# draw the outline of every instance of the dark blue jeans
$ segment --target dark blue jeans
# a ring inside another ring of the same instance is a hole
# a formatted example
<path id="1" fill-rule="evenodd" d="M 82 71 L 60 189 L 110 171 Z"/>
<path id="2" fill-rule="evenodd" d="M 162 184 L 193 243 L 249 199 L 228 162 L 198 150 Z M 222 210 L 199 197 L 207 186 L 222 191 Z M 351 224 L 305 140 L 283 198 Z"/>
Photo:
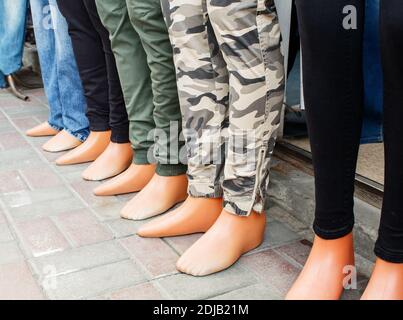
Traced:
<path id="1" fill-rule="evenodd" d="M 325 239 L 336 239 L 351 233 L 354 223 L 354 185 L 357 159 L 363 118 L 364 92 L 363 67 L 363 42 L 365 7 L 365 0 L 296 0 L 302 45 L 304 86 L 304 92 L 315 173 L 316 193 L 316 216 L 313 228 L 318 236 Z M 383 260 L 396 263 L 403 263 L 403 82 L 403 2 L 399 0 L 381 0 L 380 27 L 382 55 L 382 64 L 384 76 L 384 131 L 385 153 L 385 186 L 384 201 L 378 239 L 375 250 L 376 255 Z M 357 28 L 346 28 L 344 10 L 351 8 L 356 10 Z"/>
<path id="2" fill-rule="evenodd" d="M 57 130 L 63 129 L 82 141 L 86 140 L 89 134 L 89 125 L 88 120 L 85 114 L 86 110 L 86 103 L 74 55 L 66 21 L 59 11 L 56 0 L 30 0 L 33 21 L 36 41 L 40 62 L 45 91 L 50 107 L 49 124 Z"/>
<path id="3" fill-rule="evenodd" d="M 0 3 L 0 88 L 4 88 L 6 84 L 4 79 L 5 75 L 9 75 L 17 71 L 21 68 L 25 33 L 25 27 L 27 7 L 27 0 L 2 0 Z"/>

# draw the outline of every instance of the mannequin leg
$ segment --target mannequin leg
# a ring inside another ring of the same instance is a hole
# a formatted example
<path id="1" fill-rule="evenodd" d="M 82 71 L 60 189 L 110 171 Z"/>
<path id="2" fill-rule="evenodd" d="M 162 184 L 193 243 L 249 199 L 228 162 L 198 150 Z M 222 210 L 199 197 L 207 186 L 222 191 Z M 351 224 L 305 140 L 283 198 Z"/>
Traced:
<path id="1" fill-rule="evenodd" d="M 67 151 L 75 148 L 81 145 L 82 143 L 81 141 L 71 134 L 65 130 L 62 130 L 42 146 L 43 150 L 49 152 L 54 152 L 54 153 L 58 152 Z"/>
<path id="2" fill-rule="evenodd" d="M 240 5 L 238 1 L 228 2 L 226 6 L 218 6 L 212 1 L 207 1 L 208 14 L 222 52 L 228 63 L 230 91 L 230 121 L 228 151 L 224 172 L 224 209 L 215 223 L 178 261 L 177 266 L 179 271 L 196 276 L 203 276 L 224 270 L 232 265 L 245 253 L 256 248 L 262 243 L 266 224 L 266 216 L 264 212 L 264 192 L 267 184 L 268 166 L 271 151 L 266 150 L 262 140 L 270 140 L 273 147 L 283 98 L 282 94 L 283 76 L 282 58 L 278 49 L 280 35 L 275 13 L 269 14 L 262 10 L 258 24 L 251 24 L 252 19 L 243 19 L 264 9 L 257 7 L 257 2 L 251 1 L 251 6 Z M 251 30 L 255 30 L 256 39 L 253 46 L 240 50 L 245 32 L 250 36 Z M 258 37 L 259 30 L 271 29 L 271 34 L 261 34 L 261 36 L 269 36 L 271 40 L 261 44 Z M 256 119 L 252 120 L 245 115 L 245 109 L 247 105 L 255 114 Z M 264 76 L 270 67 L 275 76 L 267 81 Z M 254 69 L 250 69 L 249 59 L 254 51 Z M 265 65 L 264 53 L 272 65 Z M 259 154 L 259 160 L 253 161 L 255 152 Z M 260 156 L 261 150 L 265 150 L 264 157 Z M 274 47 L 266 48 L 267 42 Z M 268 92 L 278 92 L 275 96 Z M 232 49 L 238 53 L 232 55 Z M 254 148 L 245 152 L 248 147 Z M 247 147 L 242 147 L 246 141 Z M 259 213 L 252 209 L 258 209 Z"/>
<path id="3" fill-rule="evenodd" d="M 403 263 L 392 263 L 385 261 L 381 259 L 377 259 L 374 270 L 371 276 L 370 280 L 366 289 L 362 297 L 362 300 L 403 300 Z"/>
<path id="4" fill-rule="evenodd" d="M 156 166 L 154 165 L 137 165 L 133 163 L 127 170 L 118 176 L 106 182 L 94 190 L 94 194 L 98 196 L 108 196 L 124 194 L 132 193 L 141 191 L 150 181 L 155 174 Z"/>
<path id="5" fill-rule="evenodd" d="M 99 181 L 104 180 L 111 177 L 117 176 L 128 168 L 132 162 L 133 152 L 130 143 L 119 144 L 119 143 L 110 142 L 108 146 L 102 154 L 83 172 L 82 177 L 86 180 L 95 181 Z"/>
<path id="6" fill-rule="evenodd" d="M 166 25 L 163 18 L 160 0 L 128 0 L 128 13 L 133 27 L 138 34 L 147 57 L 147 61 L 150 72 L 154 108 L 153 117 L 156 129 L 152 131 L 155 142 L 155 156 L 157 163 L 156 173 L 150 183 L 122 210 L 122 217 L 135 220 L 148 218 L 162 213 L 186 199 L 187 193 L 186 165 L 181 164 L 179 155 L 184 144 L 180 137 L 180 132 L 182 127 L 180 110 L 177 91 L 175 70 L 173 62 L 172 51 Z"/>
<path id="7" fill-rule="evenodd" d="M 139 236 L 149 238 L 156 237 L 160 238 L 165 237 L 169 237 L 207 232 L 216 221 L 221 213 L 223 204 L 222 199 L 196 198 L 189 196 L 181 206 L 169 213 L 148 223 L 140 228 L 137 233 Z"/>
<path id="8" fill-rule="evenodd" d="M 111 131 L 99 132 L 94 132 L 92 131 L 86 141 L 78 147 L 66 154 L 57 159 L 56 162 L 57 165 L 70 165 L 91 162 L 95 160 L 103 153 L 110 143 Z"/>
<path id="9" fill-rule="evenodd" d="M 161 1 L 166 21 L 170 23 L 168 27 L 172 44 L 174 48 L 175 63 L 178 77 L 178 89 L 182 113 L 184 118 L 185 126 L 184 135 L 187 141 L 188 159 L 189 196 L 184 203 L 175 210 L 143 226 L 137 233 L 143 237 L 156 237 L 175 236 L 202 232 L 206 232 L 216 221 L 222 210 L 222 191 L 220 180 L 224 163 L 225 146 L 222 130 L 226 128 L 228 121 L 228 74 L 227 69 L 210 24 L 206 21 L 201 1 L 187 5 L 179 1 Z M 189 78 L 193 81 L 194 85 L 189 87 Z M 191 36 L 186 30 L 193 29 Z M 196 43 L 197 49 L 193 48 Z"/>
<path id="10" fill-rule="evenodd" d="M 90 124 L 90 134 L 87 140 L 78 148 L 56 160 L 57 165 L 68 165 L 88 162 L 93 161 L 103 153 L 109 144 L 111 135 L 109 123 L 109 87 L 107 75 L 107 69 L 101 37 L 99 35 L 92 22 L 84 2 L 80 0 L 73 0 L 65 1 L 57 0 L 61 12 L 66 19 L 69 29 L 69 34 L 71 38 L 76 59 L 87 102 L 87 114 Z"/>
<path id="11" fill-rule="evenodd" d="M 353 245 L 351 233 L 354 225 L 353 201 L 356 165 L 361 132 L 363 113 L 362 44 L 365 0 L 339 0 L 325 3 L 319 0 L 296 0 L 298 12 L 304 64 L 304 92 L 315 173 L 316 203 L 314 230 L 317 236 L 311 253 L 300 276 L 287 296 L 288 299 L 338 299 L 342 292 L 342 269 L 347 265 L 353 265 Z M 344 19 L 343 8 L 347 5 L 352 5 L 357 8 L 357 30 L 340 28 L 340 22 Z M 336 53 L 330 46 L 336 46 L 341 49 Z"/>
<path id="12" fill-rule="evenodd" d="M 98 14 L 95 2 L 94 0 L 84 0 L 83 2 L 94 29 L 100 37 L 105 58 L 109 93 L 109 123 L 111 130 L 111 141 L 106 149 L 83 173 L 83 178 L 87 180 L 103 180 L 118 175 L 127 169 L 132 162 L 133 157 L 133 153 L 131 145 L 129 141 L 129 122 L 119 77 L 114 56 L 112 52 L 111 43 L 109 37 L 109 33 L 102 23 Z"/>
<path id="13" fill-rule="evenodd" d="M 26 135 L 32 137 L 38 137 L 51 136 L 55 136 L 58 132 L 59 134 L 59 130 L 57 130 L 50 125 L 49 122 L 44 122 L 26 131 Z"/>
<path id="14" fill-rule="evenodd" d="M 130 124 L 130 139 L 134 153 L 133 163 L 126 171 L 95 189 L 94 194 L 101 196 L 123 194 L 140 191 L 145 187 L 155 174 L 156 168 L 148 158 L 148 152 L 153 143 L 155 124 L 153 117 L 154 110 L 153 95 L 147 57 L 139 35 L 133 27 L 130 21 L 126 0 L 96 0 L 96 6 L 102 22 L 109 32 L 113 51 L 115 55 L 118 72 L 121 82 Z"/>
<path id="15" fill-rule="evenodd" d="M 186 175 L 172 176 L 161 176 L 156 173 L 151 180 L 121 211 L 121 217 L 126 219 L 135 220 L 144 220 L 156 216 L 165 212 L 173 207 L 177 204 L 184 201 L 187 197 L 187 187 L 188 183 Z"/>
<path id="16" fill-rule="evenodd" d="M 67 24 L 64 18 L 61 14 L 55 0 L 31 0 L 30 2 L 36 41 L 41 67 L 43 82 L 50 109 L 48 122 L 28 131 L 27 134 L 32 136 L 58 135 L 55 140 L 51 139 L 49 143 L 45 145 L 45 149 L 52 151 L 58 151 L 67 150 L 81 144 L 87 137 L 89 133 L 88 126 L 88 121 L 85 115 L 85 101 L 70 37 L 69 37 Z"/>
<path id="17" fill-rule="evenodd" d="M 403 300 L 403 202 L 402 198 L 403 186 L 403 170 L 402 166 L 403 158 L 403 130 L 402 126 L 403 112 L 401 105 L 403 98 L 403 64 L 401 57 L 403 50 L 403 23 L 401 17 L 403 13 L 403 2 L 395 0 L 381 1 L 381 43 L 384 86 L 384 133 L 385 155 L 385 175 L 384 198 L 378 239 L 375 248 L 375 253 L 378 257 L 375 268 L 363 297 L 366 300 L 378 299 L 383 300 Z"/>
<path id="18" fill-rule="evenodd" d="M 246 217 L 237 216 L 224 210 L 214 225 L 189 249 L 184 253 L 177 263 L 177 267 L 179 271 L 195 276 L 204 276 L 218 272 L 226 269 L 232 265 L 245 253 L 254 249 L 260 245 L 263 240 L 266 221 L 266 215 L 253 212 L 250 216 Z"/>
<path id="19" fill-rule="evenodd" d="M 326 240 L 316 237 L 311 252 L 302 272 L 293 286 L 287 295 L 286 300 L 339 300 L 343 292 L 343 281 L 347 276 L 345 267 L 354 266 L 354 259 L 353 236 L 350 234 L 342 238 L 334 240 Z"/>

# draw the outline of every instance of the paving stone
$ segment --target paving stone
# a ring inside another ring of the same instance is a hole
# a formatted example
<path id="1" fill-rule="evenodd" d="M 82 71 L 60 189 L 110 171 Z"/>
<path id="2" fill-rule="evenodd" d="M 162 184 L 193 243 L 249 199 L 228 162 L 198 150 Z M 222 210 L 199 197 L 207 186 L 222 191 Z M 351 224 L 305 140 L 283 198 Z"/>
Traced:
<path id="1" fill-rule="evenodd" d="M 232 291 L 216 297 L 215 297 L 210 300 L 279 300 L 280 296 L 277 290 L 270 290 L 269 287 L 263 284 L 257 284 L 250 286 Z"/>
<path id="2" fill-rule="evenodd" d="M 2 198 L 7 205 L 11 208 L 15 208 L 30 205 L 41 202 L 45 201 L 61 199 L 71 197 L 72 195 L 71 191 L 64 186 L 59 186 L 59 187 L 40 189 L 42 190 L 32 190 L 26 191 L 10 192 L 2 195 Z"/>
<path id="3" fill-rule="evenodd" d="M 19 101 L 16 98 L 9 95 L 5 96 L 2 96 L 0 102 L 0 107 L 2 108 L 19 107 L 20 105 Z"/>
<path id="4" fill-rule="evenodd" d="M 64 175 L 72 172 L 83 172 L 89 165 L 88 163 L 84 163 L 84 164 L 71 165 L 65 166 L 60 166 L 54 165 L 54 166 L 56 169 L 56 171 Z"/>
<path id="5" fill-rule="evenodd" d="M 121 219 L 117 219 L 119 220 L 107 221 L 106 223 L 112 231 L 115 237 L 117 238 L 121 238 L 134 235 L 136 233 L 140 226 L 144 225 L 147 222 L 143 221 L 134 221 Z"/>
<path id="6" fill-rule="evenodd" d="M 0 145 L 2 146 L 3 150 L 8 150 L 15 149 L 28 146 L 28 144 L 19 133 L 15 132 L 11 132 L 7 133 L 4 133 L 0 134 Z"/>
<path id="7" fill-rule="evenodd" d="M 1 243 L 0 244 L 0 264 L 5 264 L 12 263 L 17 261 L 24 260 L 24 257 L 18 245 L 14 240 L 13 242 Z"/>
<path id="8" fill-rule="evenodd" d="M 132 287 L 123 289 L 113 292 L 107 296 L 112 300 L 163 300 L 164 298 L 157 288 L 151 283 L 147 282 L 148 283 L 143 283 Z"/>
<path id="9" fill-rule="evenodd" d="M 27 168 L 21 169 L 21 173 L 28 183 L 31 189 L 38 189 L 58 187 L 62 184 L 62 180 L 49 168 L 43 166 L 37 167 Z"/>
<path id="10" fill-rule="evenodd" d="M 203 234 L 192 234 L 194 235 L 180 236 L 176 237 L 164 238 L 164 240 L 172 246 L 175 250 L 177 252 L 181 255 L 197 241 L 202 235 Z"/>
<path id="11" fill-rule="evenodd" d="M 0 265 L 0 300 L 38 300 L 45 299 L 38 285 L 35 281 L 26 263 L 22 261 L 3 265 Z"/>
<path id="12" fill-rule="evenodd" d="M 10 230 L 8 224 L 4 222 L 2 223 L 0 217 L 0 243 L 3 242 L 8 242 L 14 240 L 13 236 Z M 1 251 L 0 254 L 1 256 Z"/>
<path id="13" fill-rule="evenodd" d="M 360 300 L 367 286 L 368 281 L 364 281 L 357 284 L 357 288 L 355 289 L 349 290 L 345 290 L 342 295 L 341 300 Z"/>
<path id="14" fill-rule="evenodd" d="M 54 216 L 68 211 L 80 209 L 84 208 L 84 204 L 80 200 L 76 198 L 71 196 L 71 197 L 60 199 L 48 200 L 36 203 L 30 205 L 26 205 L 21 207 L 13 208 L 10 211 L 14 221 L 23 221 L 36 218 Z"/>
<path id="15" fill-rule="evenodd" d="M 33 117 L 24 117 L 26 118 L 22 118 L 14 119 L 13 122 L 16 127 L 24 132 L 40 124 L 40 122 Z"/>
<path id="16" fill-rule="evenodd" d="M 293 260 L 301 266 L 301 267 L 304 266 L 310 252 L 312 245 L 309 241 L 305 240 L 302 240 L 297 242 L 279 247 L 274 250 L 277 252 L 286 255 L 288 258 Z"/>
<path id="17" fill-rule="evenodd" d="M 72 183 L 72 186 L 74 189 L 88 205 L 93 206 L 102 206 L 114 203 L 118 201 L 116 197 L 112 196 L 102 197 L 98 197 L 93 194 L 93 189 L 98 185 L 90 183 L 86 181 L 82 181 L 78 182 Z"/>
<path id="18" fill-rule="evenodd" d="M 0 207 L 0 224 L 7 223 L 6 217 L 5 216 Z"/>
<path id="19" fill-rule="evenodd" d="M 110 204 L 102 206 L 94 207 L 92 208 L 95 212 L 98 218 L 102 221 L 121 219 L 120 214 L 121 211 L 124 205 L 124 203 L 112 203 L 114 204 Z"/>
<path id="20" fill-rule="evenodd" d="M 126 203 L 133 199 L 136 194 L 137 193 L 128 193 L 130 194 L 117 195 L 116 198 L 120 201 L 124 203 Z"/>
<path id="21" fill-rule="evenodd" d="M 137 236 L 133 236 L 121 240 L 120 242 L 128 251 L 131 256 L 135 261 L 137 265 L 141 265 L 152 278 L 173 274 L 178 272 L 176 269 L 176 263 L 179 257 L 165 242 L 160 239 L 147 239 Z"/>
<path id="22" fill-rule="evenodd" d="M 242 257 L 240 263 L 251 270 L 269 286 L 270 290 L 276 289 L 284 297 L 296 279 L 301 269 L 295 267 L 277 253 L 272 250 L 267 250 L 262 252 Z"/>
<path id="23" fill-rule="evenodd" d="M 64 179 L 67 183 L 71 185 L 71 184 L 81 182 L 83 181 L 82 174 L 83 172 L 80 170 L 71 172 L 63 173 L 62 174 Z M 93 183 L 98 185 L 98 183 L 96 182 L 88 182 L 89 184 L 93 184 Z"/>
<path id="24" fill-rule="evenodd" d="M 86 209 L 81 209 L 81 210 L 59 214 L 58 216 L 54 217 L 54 220 L 57 224 L 59 228 L 68 238 L 72 242 L 74 246 L 82 246 L 99 242 L 110 240 L 114 237 L 111 231 L 99 223 L 98 222 L 95 216 Z"/>
<path id="25" fill-rule="evenodd" d="M 112 263 L 127 259 L 129 256 L 127 252 L 116 241 L 110 241 L 78 248 L 75 248 L 50 255 L 31 259 L 30 262 L 36 273 L 42 277 L 47 276 L 54 276 L 54 274 L 49 274 L 49 266 L 53 268 L 54 272 L 58 275 L 66 274 L 76 272 L 85 269 L 89 269 L 94 267 Z"/>
<path id="26" fill-rule="evenodd" d="M 1 119 L 0 120 L 0 133 L 16 132 L 13 126 L 9 123 L 7 119 L 3 118 Z"/>
<path id="27" fill-rule="evenodd" d="M 59 153 L 48 152 L 42 149 L 43 144 L 48 140 L 50 139 L 48 137 L 45 141 L 45 138 L 42 142 L 36 141 L 35 145 L 36 144 L 37 144 L 36 148 L 39 152 L 46 160 L 49 163 L 54 163 L 59 157 L 63 156 L 63 155 L 68 152 L 57 152 Z"/>
<path id="28" fill-rule="evenodd" d="M 255 252 L 264 250 L 270 248 L 276 247 L 300 239 L 300 236 L 294 232 L 281 222 L 277 221 L 272 221 L 267 223 L 265 233 L 264 240 L 261 246 L 260 246 L 248 254 L 252 254 Z"/>
<path id="29" fill-rule="evenodd" d="M 0 193 L 18 192 L 19 191 L 27 190 L 28 188 L 26 184 L 17 170 L 12 170 L 14 171 L 10 171 L 0 172 Z"/>
<path id="30" fill-rule="evenodd" d="M 44 106 L 37 103 L 35 104 L 37 105 L 23 105 L 17 106 L 3 107 L 3 110 L 6 114 L 8 116 L 12 119 L 20 118 L 24 118 L 30 116 L 37 116 L 40 114 L 48 114 L 49 110 L 45 107 Z"/>
<path id="31" fill-rule="evenodd" d="M 238 265 L 235 265 L 227 270 L 216 274 L 205 277 L 194 277 L 183 274 L 181 274 L 170 276 L 157 280 L 156 283 L 169 293 L 171 299 L 175 299 L 194 300 L 211 298 L 215 296 L 247 286 L 252 285 L 257 283 L 257 279 L 253 274 Z"/>
<path id="32" fill-rule="evenodd" d="M 20 222 L 16 224 L 18 235 L 27 251 L 35 257 L 51 254 L 64 250 L 70 247 L 67 241 L 52 221 L 48 218 L 39 218 L 24 222 Z"/>
<path id="33" fill-rule="evenodd" d="M 102 295 L 108 292 L 117 290 L 121 288 L 138 284 L 145 281 L 146 279 L 132 261 L 127 260 L 119 262 L 73 273 L 56 277 L 56 285 L 57 286 L 45 289 L 48 295 L 52 299 L 82 299 Z"/>

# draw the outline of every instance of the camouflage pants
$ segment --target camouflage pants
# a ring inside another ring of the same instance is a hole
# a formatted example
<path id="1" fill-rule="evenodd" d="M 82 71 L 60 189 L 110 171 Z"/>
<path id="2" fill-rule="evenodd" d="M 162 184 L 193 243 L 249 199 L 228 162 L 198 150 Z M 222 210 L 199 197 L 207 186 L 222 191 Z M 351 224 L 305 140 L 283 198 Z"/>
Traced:
<path id="1" fill-rule="evenodd" d="M 270 160 L 276 140 L 284 94 L 284 76 L 283 57 L 280 51 L 280 32 L 278 20 L 273 0 L 162 0 L 162 6 L 173 46 L 181 108 L 188 154 L 189 194 L 194 197 L 223 197 L 225 209 L 234 214 L 248 216 L 252 210 L 263 213 L 268 184 Z"/>

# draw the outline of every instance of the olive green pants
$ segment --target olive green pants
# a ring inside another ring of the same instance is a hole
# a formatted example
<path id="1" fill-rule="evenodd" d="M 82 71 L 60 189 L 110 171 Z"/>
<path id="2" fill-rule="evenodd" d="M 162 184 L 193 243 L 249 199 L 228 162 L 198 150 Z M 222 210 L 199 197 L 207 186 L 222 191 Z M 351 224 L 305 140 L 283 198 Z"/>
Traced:
<path id="1" fill-rule="evenodd" d="M 116 60 L 130 122 L 130 138 L 135 154 L 134 163 L 139 164 L 157 163 L 157 174 L 164 176 L 173 176 L 186 173 L 187 168 L 182 158 L 187 156 L 183 149 L 184 142 L 182 138 L 182 121 L 176 83 L 176 77 L 172 49 L 161 9 L 160 0 L 96 0 L 97 9 L 103 23 L 110 33 L 112 47 Z"/>

